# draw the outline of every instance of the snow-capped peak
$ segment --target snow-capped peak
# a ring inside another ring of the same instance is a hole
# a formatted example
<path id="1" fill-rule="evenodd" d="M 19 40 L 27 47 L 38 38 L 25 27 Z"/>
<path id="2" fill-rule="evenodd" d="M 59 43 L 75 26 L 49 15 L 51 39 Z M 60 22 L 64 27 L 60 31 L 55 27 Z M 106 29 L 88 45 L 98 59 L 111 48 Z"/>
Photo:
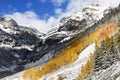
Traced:
<path id="1" fill-rule="evenodd" d="M 3 18 L 5 22 L 6 21 L 14 20 L 10 17 L 5 17 Z"/>
<path id="2" fill-rule="evenodd" d="M 91 4 L 89 5 L 84 7 L 78 11 L 69 16 L 65 17 L 63 17 L 60 21 L 60 23 L 56 26 L 57 27 L 53 29 L 45 35 L 50 36 L 56 34 L 64 34 L 70 36 L 70 37 L 79 33 L 92 26 L 93 25 L 103 17 L 104 17 L 104 12 L 105 8 L 102 8 L 98 5 L 100 4 Z"/>
<path id="3" fill-rule="evenodd" d="M 2 17 L 4 18 L 0 18 L 0 29 L 6 32 L 6 33 L 10 33 L 14 34 L 19 33 L 22 31 L 30 33 L 35 34 L 38 36 L 41 36 L 45 34 L 41 33 L 37 30 L 35 28 L 23 26 L 18 25 L 16 21 L 9 17 Z"/>
<path id="4" fill-rule="evenodd" d="M 80 10 L 72 14 L 70 18 L 76 20 L 80 21 L 84 19 L 86 20 L 88 25 L 90 26 L 99 20 L 103 17 L 104 11 L 105 9 L 100 7 L 99 4 L 92 4 L 84 7 Z"/>
<path id="5" fill-rule="evenodd" d="M 4 26 L 4 28 L 11 28 L 17 26 L 17 25 L 16 21 L 9 17 L 5 17 L 0 19 L 0 24 Z"/>

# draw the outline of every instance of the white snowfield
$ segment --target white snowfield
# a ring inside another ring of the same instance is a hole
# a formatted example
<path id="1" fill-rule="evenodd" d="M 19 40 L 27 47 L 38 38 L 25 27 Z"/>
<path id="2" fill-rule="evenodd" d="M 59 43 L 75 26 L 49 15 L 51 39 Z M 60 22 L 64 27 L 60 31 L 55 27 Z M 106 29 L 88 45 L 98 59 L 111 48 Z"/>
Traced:
<path id="1" fill-rule="evenodd" d="M 0 44 L 0 47 L 10 48 L 17 49 L 27 49 L 31 51 L 33 51 L 34 45 L 30 46 L 26 45 L 23 45 L 19 47 L 14 46 L 16 47 L 13 47 L 14 43 L 10 43 L 10 45 L 6 44 L 2 44 L 4 43 Z"/>
<path id="2" fill-rule="evenodd" d="M 55 80 L 58 80 L 58 77 L 62 77 L 63 80 L 77 80 L 75 79 L 79 76 L 81 69 L 82 65 L 84 65 L 86 63 L 90 56 L 90 54 L 94 53 L 95 49 L 95 43 L 94 43 L 90 45 L 79 54 L 79 56 L 75 62 L 70 65 L 66 66 L 63 67 L 56 71 L 56 72 L 48 74 L 47 76 L 44 76 L 38 80 L 53 80 L 51 79 Z"/>

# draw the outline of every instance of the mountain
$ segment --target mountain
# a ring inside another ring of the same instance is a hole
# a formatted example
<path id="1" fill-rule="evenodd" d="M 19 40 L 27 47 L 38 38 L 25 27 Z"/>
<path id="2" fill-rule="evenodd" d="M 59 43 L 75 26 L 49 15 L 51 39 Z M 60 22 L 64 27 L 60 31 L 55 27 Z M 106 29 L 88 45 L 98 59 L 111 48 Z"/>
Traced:
<path id="1" fill-rule="evenodd" d="M 109 9 L 107 10 L 101 9 L 99 5 L 100 4 L 93 4 L 95 5 L 91 5 L 87 6 L 84 8 L 78 11 L 67 17 L 64 17 L 61 19 L 59 24 L 58 27 L 57 27 L 54 29 L 53 29 L 46 34 L 52 34 L 56 33 L 58 34 L 62 33 L 60 34 L 73 35 L 78 34 L 86 29 L 90 27 L 95 23 L 100 20 L 103 16 L 104 15 L 105 15 L 108 10 L 109 13 Z"/>
<path id="2" fill-rule="evenodd" d="M 22 67 L 23 69 L 22 62 L 22 61 L 25 55 L 27 54 L 27 55 L 33 52 L 34 50 L 34 48 L 36 41 L 40 41 L 40 36 L 44 35 L 44 34 L 39 32 L 35 29 L 22 26 L 18 25 L 14 20 L 8 17 L 3 17 L 5 18 L 0 18 L 0 75 L 1 77 L 5 75 L 3 74 L 12 74 L 9 72 L 14 72 L 18 71 L 19 67 L 21 71 Z"/>
<path id="3" fill-rule="evenodd" d="M 0 72 L 0 76 L 1 80 L 78 80 L 85 80 L 83 79 L 92 80 L 90 79 L 95 80 L 97 75 L 97 80 L 105 80 L 106 76 L 108 80 L 111 78 L 112 80 L 117 79 L 119 80 L 120 74 L 119 76 L 119 72 L 120 48 L 120 15 L 120 6 L 119 6 L 115 8 L 101 8 L 99 4 L 91 4 L 76 12 L 69 16 L 62 18 L 57 26 L 47 33 L 45 34 L 40 32 L 33 28 L 22 26 L 17 24 L 13 19 L 6 17 L 0 19 Z M 110 72 L 111 73 L 114 72 L 113 74 L 109 74 Z M 108 75 L 104 75 L 104 74 L 108 74 Z M 10 75 L 13 74 L 12 76 Z"/>

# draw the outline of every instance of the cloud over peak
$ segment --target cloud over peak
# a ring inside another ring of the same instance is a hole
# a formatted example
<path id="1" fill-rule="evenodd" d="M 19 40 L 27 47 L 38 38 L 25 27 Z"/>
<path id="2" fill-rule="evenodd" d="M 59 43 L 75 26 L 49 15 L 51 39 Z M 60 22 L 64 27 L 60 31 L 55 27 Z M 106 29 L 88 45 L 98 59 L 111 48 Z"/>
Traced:
<path id="1" fill-rule="evenodd" d="M 23 13 L 19 12 L 16 12 L 12 14 L 10 14 L 4 15 L 12 18 L 20 25 L 31 27 L 33 27 L 37 29 L 41 32 L 44 32 L 45 33 L 50 30 L 52 26 L 56 25 L 57 21 L 57 19 L 51 16 L 46 20 L 44 20 L 40 19 L 38 15 L 32 11 L 27 11 Z"/>

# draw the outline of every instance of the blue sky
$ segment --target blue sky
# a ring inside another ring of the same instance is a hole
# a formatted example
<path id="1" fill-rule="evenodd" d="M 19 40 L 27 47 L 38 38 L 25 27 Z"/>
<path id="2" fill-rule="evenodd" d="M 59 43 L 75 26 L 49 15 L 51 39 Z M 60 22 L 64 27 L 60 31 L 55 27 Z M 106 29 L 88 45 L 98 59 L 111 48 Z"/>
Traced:
<path id="1" fill-rule="evenodd" d="M 54 4 L 54 0 L 53 1 L 47 0 L 0 0 L 0 13 L 1 11 L 0 16 L 2 16 L 6 14 L 10 14 L 15 12 L 19 12 L 32 11 L 36 13 L 38 15 L 39 15 L 40 18 L 44 18 L 45 14 L 49 15 L 48 16 L 48 17 L 51 16 L 55 16 L 56 14 L 54 10 L 58 8 L 60 8 L 64 11 L 66 7 L 67 3 L 67 0 L 63 0 L 63 2 L 56 4 L 58 3 Z"/>
<path id="2" fill-rule="evenodd" d="M 0 0 L 0 17 L 6 16 L 6 15 L 14 19 L 18 24 L 26 26 L 31 26 L 36 28 L 41 32 L 46 32 L 48 31 L 59 22 L 59 19 L 58 19 L 61 14 L 65 12 L 68 4 L 69 4 L 69 0 Z"/>
<path id="3" fill-rule="evenodd" d="M 81 9 L 83 7 L 89 4 L 94 3 L 99 3 L 102 7 L 115 6 L 119 4 L 120 0 L 0 0 L 0 17 L 7 16 L 12 18 L 20 25 L 31 27 L 35 28 L 41 32 L 47 33 L 45 32 L 47 32 L 53 28 L 56 27 L 56 26 L 59 22 L 62 17 L 68 16 L 72 14 L 72 13 L 77 11 Z"/>

